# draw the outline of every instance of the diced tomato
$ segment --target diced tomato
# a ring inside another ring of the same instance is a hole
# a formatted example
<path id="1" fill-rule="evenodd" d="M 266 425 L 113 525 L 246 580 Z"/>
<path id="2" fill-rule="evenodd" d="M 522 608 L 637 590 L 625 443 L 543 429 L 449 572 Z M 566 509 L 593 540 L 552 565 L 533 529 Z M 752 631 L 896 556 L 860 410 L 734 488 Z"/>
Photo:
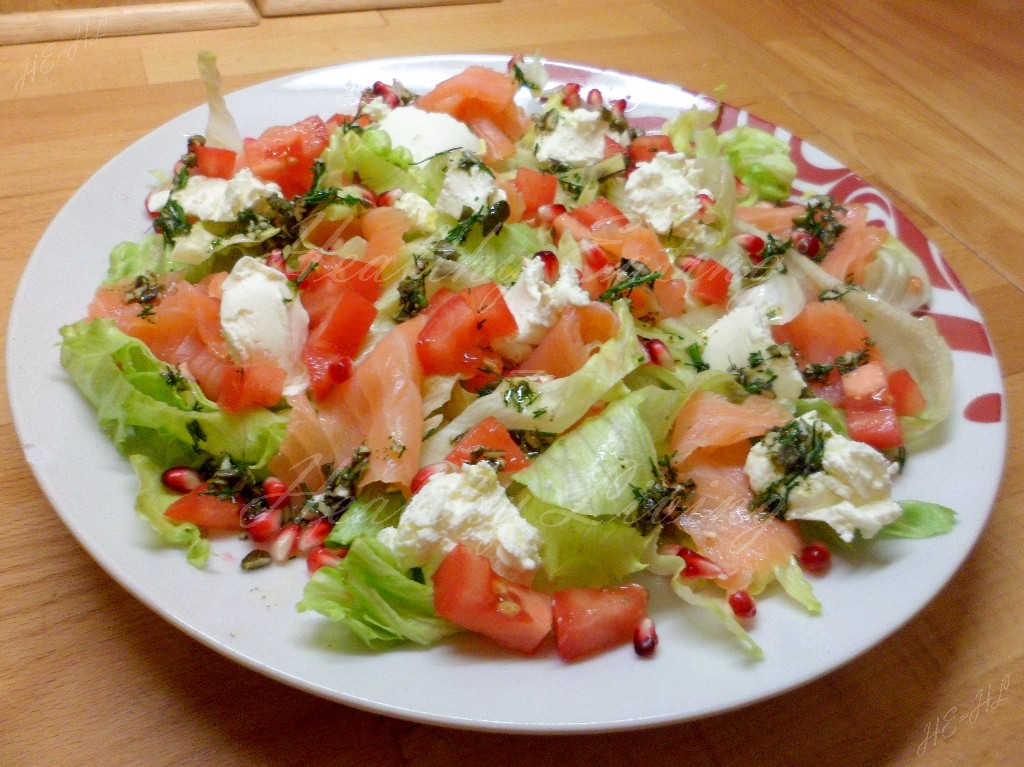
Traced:
<path id="1" fill-rule="evenodd" d="M 358 293 L 348 290 L 343 290 L 335 294 L 336 302 L 329 306 L 324 313 L 318 312 L 316 316 L 310 313 L 310 330 L 306 346 L 344 357 L 355 358 L 377 314 L 375 305 Z"/>
<path id="2" fill-rule="evenodd" d="M 553 599 L 553 614 L 557 649 L 563 660 L 572 661 L 589 656 L 631 641 L 636 627 L 646 614 L 648 598 L 647 590 L 636 583 L 596 590 L 585 588 L 563 590 L 555 593 Z"/>
<path id="3" fill-rule="evenodd" d="M 175 521 L 190 522 L 206 529 L 229 530 L 240 530 L 243 503 L 231 497 L 208 493 L 208 483 L 204 482 L 188 493 L 175 500 L 165 511 L 165 516 Z"/>
<path id="4" fill-rule="evenodd" d="M 887 379 L 882 367 L 879 363 L 871 362 L 860 366 L 842 375 L 843 395 L 846 402 L 855 401 L 865 404 L 860 405 L 860 409 L 870 409 L 875 404 L 890 403 L 892 399 L 889 395 Z"/>
<path id="5" fill-rule="evenodd" d="M 428 320 L 418 338 L 417 349 L 426 374 L 459 375 L 473 377 L 482 372 L 490 372 L 494 365 L 493 355 L 486 351 L 493 340 L 503 337 L 517 330 L 515 320 L 496 285 L 490 282 L 450 295 L 434 309 L 436 298 L 431 303 Z"/>
<path id="6" fill-rule="evenodd" d="M 627 149 L 617 141 L 606 135 L 604 145 L 604 155 L 606 159 L 618 155 L 627 154 Z"/>
<path id="7" fill-rule="evenodd" d="M 531 218 L 542 205 L 554 204 L 558 186 L 558 180 L 554 175 L 542 172 L 525 167 L 520 167 L 517 171 L 514 182 L 522 195 L 525 206 L 523 218 Z"/>
<path id="8" fill-rule="evenodd" d="M 486 636 L 501 646 L 526 654 L 534 653 L 552 629 L 552 606 L 550 597 L 496 574 L 487 558 L 460 544 L 447 554 L 433 576 L 434 606 L 438 615 L 458 625 Z"/>
<path id="9" fill-rule="evenodd" d="M 243 140 L 242 155 L 240 159 L 241 167 L 247 167 L 257 176 L 265 181 L 277 183 L 285 196 L 290 197 L 303 194 L 310 190 L 313 180 L 313 161 L 318 158 L 328 143 L 329 137 L 326 126 L 319 117 L 312 116 L 290 126 L 277 126 L 269 128 L 258 138 L 247 138 Z"/>
<path id="10" fill-rule="evenodd" d="M 723 305 L 727 302 L 729 289 L 733 275 L 730 269 L 724 265 L 711 259 L 706 259 L 697 264 L 691 273 L 692 281 L 689 289 L 691 294 L 706 304 L 713 305 Z"/>
<path id="11" fill-rule="evenodd" d="M 193 149 L 197 159 L 195 172 L 200 175 L 213 178 L 229 179 L 233 177 L 237 160 L 237 152 L 228 149 L 211 147 L 204 145 L 195 145 Z"/>
<path id="12" fill-rule="evenodd" d="M 252 363 L 244 365 L 229 366 L 224 369 L 216 402 L 224 411 L 235 412 L 254 407 L 269 407 L 277 404 L 281 398 L 286 378 L 285 370 L 276 364 L 262 363 Z"/>
<path id="13" fill-rule="evenodd" d="M 504 462 L 506 471 L 515 472 L 528 467 L 530 463 L 526 456 L 512 438 L 506 427 L 495 416 L 490 416 L 468 431 L 459 441 L 445 459 L 447 462 L 458 465 L 475 462 L 483 458 L 497 458 Z"/>
<path id="14" fill-rule="evenodd" d="M 315 295 L 333 303 L 342 291 L 353 291 L 372 303 L 379 299 L 383 291 L 383 280 L 380 268 L 373 264 L 354 259 L 342 258 L 317 251 L 308 251 L 299 261 L 299 273 L 308 273 L 301 285 L 304 306 L 310 309 Z"/>
<path id="15" fill-rule="evenodd" d="M 897 414 L 901 416 L 916 416 L 926 407 L 926 401 L 917 383 L 906 369 L 901 368 L 894 371 L 888 377 L 888 386 Z"/>
<path id="16" fill-rule="evenodd" d="M 671 153 L 675 151 L 670 138 L 665 135 L 648 134 L 636 138 L 629 144 L 628 151 L 630 158 L 634 164 L 650 161 L 658 152 L 666 152 Z"/>
<path id="17" fill-rule="evenodd" d="M 886 450 L 900 447 L 904 442 L 902 430 L 895 408 L 891 405 L 882 405 L 876 408 L 860 410 L 856 409 L 847 409 L 845 413 L 849 435 L 851 439 L 865 443 L 879 450 Z"/>
<path id="18" fill-rule="evenodd" d="M 574 209 L 569 214 L 572 218 L 591 230 L 598 226 L 610 223 L 624 225 L 628 223 L 627 217 L 610 201 L 604 197 L 598 197 L 592 201 Z"/>
<path id="19" fill-rule="evenodd" d="M 515 318 L 508 307 L 503 295 L 497 285 L 492 282 L 487 282 L 462 291 L 461 295 L 478 316 L 478 324 L 489 341 L 504 337 L 516 332 L 518 328 Z"/>

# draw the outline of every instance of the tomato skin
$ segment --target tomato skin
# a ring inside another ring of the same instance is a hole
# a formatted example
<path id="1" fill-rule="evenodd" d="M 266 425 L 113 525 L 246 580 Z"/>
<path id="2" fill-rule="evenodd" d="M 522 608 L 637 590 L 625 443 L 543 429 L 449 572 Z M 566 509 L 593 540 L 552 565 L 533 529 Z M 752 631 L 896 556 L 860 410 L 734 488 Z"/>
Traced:
<path id="1" fill-rule="evenodd" d="M 523 198 L 525 209 L 523 213 L 523 218 L 531 218 L 541 206 L 553 204 L 555 200 L 558 186 L 558 179 L 553 175 L 525 167 L 520 167 L 517 171 L 514 182 Z"/>
<path id="2" fill-rule="evenodd" d="M 247 138 L 243 140 L 242 156 L 238 159 L 242 167 L 247 167 L 262 180 L 277 183 L 286 197 L 304 194 L 310 190 L 313 180 L 313 163 L 327 146 L 329 136 L 326 125 L 319 117 L 312 116 L 290 126 L 277 126 L 269 128 L 258 138 Z"/>
<path id="3" fill-rule="evenodd" d="M 481 452 L 500 452 L 507 472 L 515 472 L 528 467 L 531 463 L 511 436 L 505 426 L 494 416 L 490 416 L 468 431 L 459 441 L 444 460 L 457 465 L 471 462 L 478 457 Z"/>
<path id="4" fill-rule="evenodd" d="M 634 164 L 650 161 L 659 152 L 673 153 L 675 150 L 669 137 L 665 135 L 657 135 L 650 134 L 638 137 L 631 142 L 628 148 L 628 154 Z"/>
<path id="5" fill-rule="evenodd" d="M 693 280 L 689 288 L 691 294 L 705 303 L 711 305 L 723 305 L 727 302 L 729 289 L 733 275 L 729 268 L 711 259 L 707 259 L 700 262 L 691 273 Z"/>
<path id="6" fill-rule="evenodd" d="M 854 440 L 863 442 L 881 451 L 897 448 L 903 445 L 904 441 L 902 430 L 897 413 L 894 407 L 890 405 L 883 405 L 872 409 L 847 409 L 845 413 L 849 437 Z"/>
<path id="7" fill-rule="evenodd" d="M 303 353 L 303 360 L 309 373 L 311 390 L 318 401 L 326 397 L 341 380 L 331 367 L 340 364 L 351 364 L 361 347 L 377 314 L 376 306 L 358 293 L 343 289 L 334 296 L 335 302 L 323 312 L 315 313 L 310 310 L 310 331 Z"/>
<path id="8" fill-rule="evenodd" d="M 417 349 L 425 374 L 461 375 L 472 379 L 481 373 L 493 373 L 497 355 L 487 351 L 492 341 L 516 331 L 517 324 L 495 283 L 488 282 L 447 296 L 435 295 L 428 310 L 428 320 L 417 339 Z"/>
<path id="9" fill-rule="evenodd" d="M 582 588 L 564 590 L 555 593 L 553 597 L 553 614 L 557 650 L 561 658 L 566 661 L 574 661 L 632 641 L 635 628 L 646 615 L 648 599 L 648 594 L 645 588 L 637 584 L 627 584 L 602 589 Z"/>
<path id="10" fill-rule="evenodd" d="M 486 557 L 461 544 L 457 544 L 447 555 L 433 575 L 434 607 L 438 615 L 458 625 L 488 637 L 500 646 L 526 654 L 535 652 L 552 629 L 552 604 L 549 596 L 496 574 Z"/>
<path id="11" fill-rule="evenodd" d="M 239 501 L 231 498 L 207 493 L 208 483 L 204 482 L 191 491 L 172 502 L 163 514 L 170 519 L 182 522 L 190 522 L 206 529 L 229 530 L 236 531 L 240 529 L 243 504 Z"/>
<path id="12" fill-rule="evenodd" d="M 888 377 L 888 387 L 892 396 L 895 409 L 899 416 L 916 416 L 926 407 L 926 401 L 917 383 L 906 369 L 900 369 L 893 371 Z"/>
<path id="13" fill-rule="evenodd" d="M 228 149 L 196 144 L 192 150 L 196 154 L 197 161 L 194 172 L 205 177 L 228 179 L 233 177 L 237 160 L 237 152 Z"/>
<path id="14" fill-rule="evenodd" d="M 612 224 L 625 225 L 629 223 L 627 217 L 610 201 L 604 197 L 598 197 L 592 201 L 573 210 L 568 214 L 571 218 L 581 224 L 589 230 L 592 230 L 598 226 L 611 223 Z"/>

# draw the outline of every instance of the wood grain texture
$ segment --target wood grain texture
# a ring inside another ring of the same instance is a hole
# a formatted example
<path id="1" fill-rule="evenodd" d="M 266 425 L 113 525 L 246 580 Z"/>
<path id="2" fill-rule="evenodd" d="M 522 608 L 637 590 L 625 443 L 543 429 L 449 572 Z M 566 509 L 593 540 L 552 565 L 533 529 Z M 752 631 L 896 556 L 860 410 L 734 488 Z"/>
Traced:
<path id="1" fill-rule="evenodd" d="M 1024 12 L 1018 3 L 989 0 L 972 3 L 821 0 L 812 6 L 792 0 L 642 0 L 634 4 L 597 0 L 583 7 L 569 0 L 500 2 L 263 19 L 261 25 L 229 30 L 181 31 L 159 36 L 130 36 L 0 47 L 0 211 L 5 247 L 0 250 L 0 307 L 9 307 L 22 269 L 48 222 L 89 175 L 133 141 L 205 98 L 194 69 L 196 50 L 216 49 L 230 90 L 298 70 L 346 61 L 406 54 L 521 51 L 622 69 L 709 93 L 724 86 L 726 99 L 808 138 L 880 187 L 921 227 L 958 271 L 986 319 L 1003 367 L 1012 434 L 1006 472 L 989 526 L 961 572 L 918 616 L 892 637 L 844 668 L 783 696 L 705 720 L 643 732 L 542 738 L 456 731 L 401 722 L 312 698 L 235 665 L 180 633 L 134 599 L 97 567 L 60 523 L 38 488 L 19 449 L 4 391 L 0 391 L 0 488 L 4 493 L 0 546 L 0 764 L 24 767 L 51 765 L 297 765 L 326 760 L 328 764 L 433 767 L 485 764 L 490 767 L 696 764 L 867 767 L 952 767 L 1020 764 L 1020 734 L 1024 729 L 1024 631 L 1018 618 L 1019 584 L 1024 581 L 1024 363 L 1024 218 L 1021 214 L 1024 93 Z M 1003 703 L 970 714 L 987 690 L 997 697 L 1002 687 Z"/>
<path id="2" fill-rule="evenodd" d="M 486 2 L 493 2 L 497 0 L 255 0 L 259 12 L 264 16 L 284 16 L 392 8 L 402 8 Z"/>
<path id="3" fill-rule="evenodd" d="M 120 3 L 48 3 L 38 2 L 17 4 L 17 10 L 5 8 L 0 17 L 0 46 L 47 41 L 85 41 L 102 36 L 108 37 L 190 30 L 215 29 L 259 24 L 259 15 L 248 0 L 127 0 Z"/>

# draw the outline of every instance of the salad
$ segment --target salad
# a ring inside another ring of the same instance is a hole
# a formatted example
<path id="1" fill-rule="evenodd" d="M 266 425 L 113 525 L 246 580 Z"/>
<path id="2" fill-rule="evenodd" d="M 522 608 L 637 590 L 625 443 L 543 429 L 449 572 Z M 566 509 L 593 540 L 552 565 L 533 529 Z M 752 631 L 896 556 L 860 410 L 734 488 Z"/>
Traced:
<path id="1" fill-rule="evenodd" d="M 782 593 L 816 614 L 812 579 L 826 573 L 832 553 L 882 537 L 924 537 L 949 531 L 955 514 L 941 505 L 897 498 L 898 474 L 914 447 L 951 412 L 951 354 L 930 320 L 913 316 L 929 299 L 928 275 L 914 253 L 870 219 L 864 206 L 791 191 L 796 172 L 785 142 L 750 125 L 721 130 L 718 109 L 690 109 L 648 131 L 630 123 L 631 104 L 619 95 L 549 82 L 542 63 L 515 57 L 504 72 L 474 66 L 418 95 L 396 82 L 370 84 L 353 110 L 241 137 L 224 101 L 212 55 L 199 65 L 209 93 L 210 122 L 144 202 L 153 216 L 153 235 L 117 246 L 85 319 L 62 328 L 61 362 L 139 478 L 136 508 L 166 544 L 179 547 L 201 568 L 217 535 L 242 535 L 253 545 L 243 571 L 304 559 L 311 575 L 298 606 L 343 624 L 371 648 L 435 643 L 463 630 L 483 634 L 502 647 L 530 655 L 553 639 L 560 657 L 573 661 L 631 641 L 640 655 L 653 653 L 658 642 L 645 584 L 662 577 L 685 605 L 710 610 L 752 656 L 762 655 L 750 631 L 762 594 Z"/>

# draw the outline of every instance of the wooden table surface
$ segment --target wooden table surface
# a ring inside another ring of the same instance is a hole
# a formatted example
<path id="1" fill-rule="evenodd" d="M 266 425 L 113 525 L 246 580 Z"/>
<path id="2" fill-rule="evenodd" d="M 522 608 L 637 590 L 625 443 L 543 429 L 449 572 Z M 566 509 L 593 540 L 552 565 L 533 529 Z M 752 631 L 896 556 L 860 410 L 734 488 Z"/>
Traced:
<path id="1" fill-rule="evenodd" d="M 727 99 L 814 142 L 887 192 L 945 253 L 982 310 L 1001 359 L 1011 423 L 1011 451 L 993 517 L 970 559 L 948 587 L 906 627 L 855 662 L 784 696 L 705 720 L 647 731 L 585 736 L 530 737 L 455 731 L 385 718 L 312 697 L 238 666 L 179 632 L 130 596 L 93 563 L 60 522 L 38 488 L 20 451 L 4 393 L 0 395 L 0 482 L 8 499 L 0 516 L 0 765 L 357 765 L 729 765 L 921 765 L 945 767 L 1022 764 L 1024 645 L 1018 588 L 1024 581 L 1024 425 L 1024 214 L 1024 9 L 1011 0 L 934 0 L 928 3 L 752 0 L 593 2 L 507 0 L 497 3 L 265 19 L 257 27 L 117 38 L 94 32 L 71 41 L 0 48 L 0 232 L 0 288 L 5 315 L 21 273 L 42 231 L 77 187 L 128 144 L 204 98 L 194 76 L 197 50 L 217 50 L 229 90 L 309 67 L 387 55 L 523 51 L 639 73 L 707 93 L 726 85 Z M 961 720 L 989 691 L 990 704 Z"/>

